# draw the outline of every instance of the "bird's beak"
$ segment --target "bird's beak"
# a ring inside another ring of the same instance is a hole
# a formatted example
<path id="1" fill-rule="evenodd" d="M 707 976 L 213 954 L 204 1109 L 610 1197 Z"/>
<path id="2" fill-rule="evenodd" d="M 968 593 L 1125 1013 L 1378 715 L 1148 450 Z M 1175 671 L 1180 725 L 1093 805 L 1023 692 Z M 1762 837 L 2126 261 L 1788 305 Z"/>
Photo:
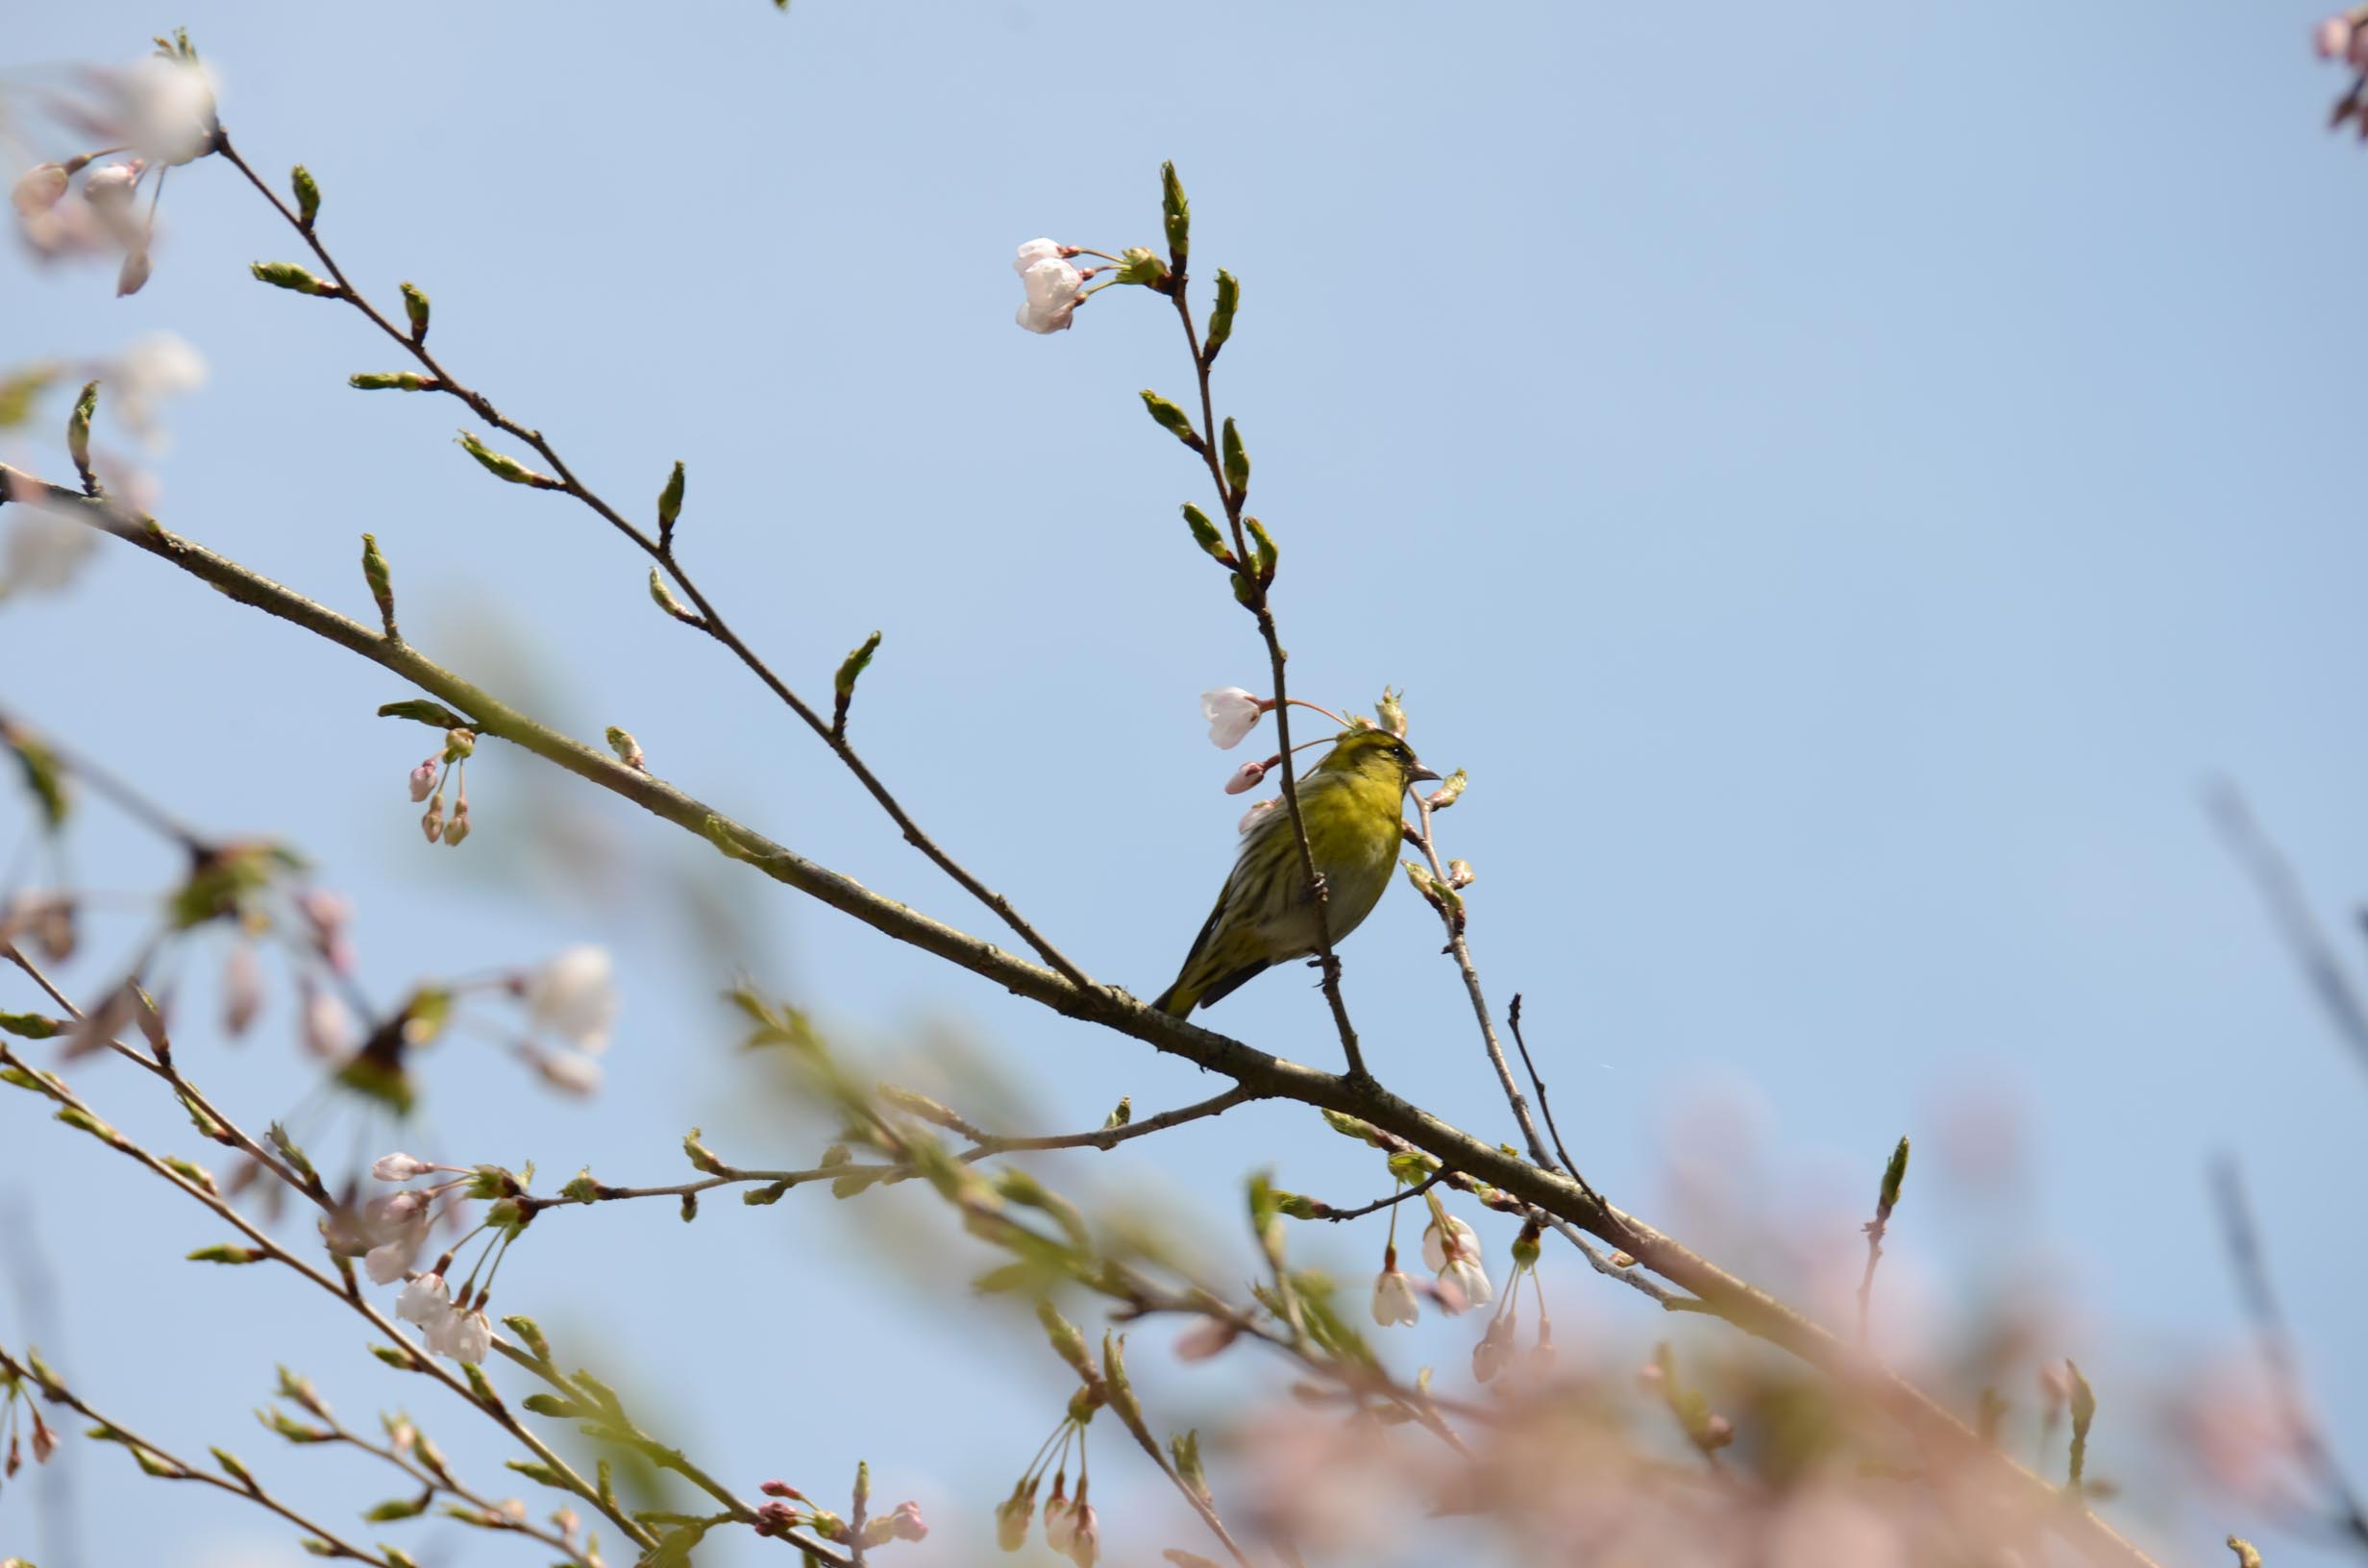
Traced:
<path id="1" fill-rule="evenodd" d="M 1409 782 L 1437 781 L 1443 776 L 1418 762 L 1411 767 L 1408 772 Z"/>

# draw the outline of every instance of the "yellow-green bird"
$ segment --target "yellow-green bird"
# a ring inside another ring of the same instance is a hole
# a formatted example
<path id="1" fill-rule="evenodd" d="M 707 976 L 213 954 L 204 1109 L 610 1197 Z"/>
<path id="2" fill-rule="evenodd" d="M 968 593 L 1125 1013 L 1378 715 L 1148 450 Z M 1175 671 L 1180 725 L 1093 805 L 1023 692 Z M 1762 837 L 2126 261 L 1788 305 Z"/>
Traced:
<path id="1" fill-rule="evenodd" d="M 1339 943 L 1369 915 L 1392 879 L 1401 840 L 1402 797 L 1412 783 L 1441 776 L 1419 763 L 1403 740 L 1386 730 L 1344 731 L 1316 768 L 1297 781 L 1296 792 L 1316 869 L 1325 883 L 1326 926 L 1332 943 Z M 1270 967 L 1319 951 L 1315 914 L 1287 808 L 1279 804 L 1259 814 L 1247 828 L 1234 868 L 1172 985 L 1152 1005 L 1179 1018 L 1214 1003 Z"/>

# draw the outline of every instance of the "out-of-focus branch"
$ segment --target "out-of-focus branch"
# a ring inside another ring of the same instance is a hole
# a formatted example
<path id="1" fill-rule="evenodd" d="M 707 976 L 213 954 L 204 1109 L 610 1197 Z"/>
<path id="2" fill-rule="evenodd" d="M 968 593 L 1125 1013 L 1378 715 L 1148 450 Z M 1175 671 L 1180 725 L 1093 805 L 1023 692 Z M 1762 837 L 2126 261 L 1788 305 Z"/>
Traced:
<path id="1" fill-rule="evenodd" d="M 559 1477 L 566 1487 L 609 1517 L 629 1537 L 645 1548 L 656 1544 L 649 1531 L 601 1494 L 498 1401 L 483 1401 L 466 1382 L 417 1346 L 363 1296 L 349 1267 L 336 1280 L 290 1251 L 237 1210 L 221 1193 L 176 1169 L 110 1124 L 53 1074 L 42 1073 L 21 1059 L 5 1041 L 0 1041 L 0 1067 L 17 1068 L 37 1090 L 76 1116 L 74 1124 L 180 1190 L 238 1231 L 259 1256 L 291 1269 L 362 1316 L 392 1345 L 408 1357 L 411 1369 L 433 1379 L 500 1426 Z"/>
<path id="2" fill-rule="evenodd" d="M 214 1452 L 229 1475 L 221 1477 L 188 1463 L 93 1408 L 35 1358 L 21 1362 L 0 1349 L 0 1375 L 33 1384 L 47 1401 L 70 1409 L 96 1424 L 106 1437 L 126 1447 L 146 1473 L 162 1480 L 200 1482 L 258 1506 L 291 1523 L 313 1538 L 307 1546 L 315 1556 L 375 1564 L 379 1568 L 401 1568 L 395 1558 L 353 1544 L 272 1494 L 250 1471 L 218 1449 Z"/>
<path id="3" fill-rule="evenodd" d="M 370 659 L 464 713 L 480 735 L 506 740 L 714 844 L 726 853 L 872 927 L 1068 1017 L 1089 1021 L 1228 1076 L 1257 1093 L 1345 1113 L 1394 1134 L 1452 1166 L 1598 1237 L 1701 1299 L 1716 1314 L 1870 1394 L 1924 1441 L 2020 1487 L 2054 1489 L 1985 1444 L 1968 1426 L 1897 1374 L 1873 1362 L 1826 1329 L 1591 1193 L 1570 1178 L 1464 1133 L 1363 1075 L 1330 1073 L 1275 1056 L 1154 1010 L 1114 987 L 1083 986 L 928 917 L 791 851 L 671 786 L 542 725 L 419 652 L 163 528 L 151 518 L 123 515 L 105 502 L 0 466 L 0 499 L 36 503 L 75 516 L 245 602 Z M 2050 1515 L 2059 1530 L 2094 1563 L 2137 1564 L 2153 1560 L 2090 1512 L 2056 1507 Z"/>
<path id="4" fill-rule="evenodd" d="M 2368 1068 L 2368 1010 L 2311 910 L 2289 862 L 2257 823 L 2241 791 L 2231 780 L 2219 779 L 2207 788 L 2206 804 L 2224 840 L 2261 895 L 2283 942 L 2302 969 L 2329 1020 L 2364 1066 Z"/>
<path id="5" fill-rule="evenodd" d="M 2274 1396 L 2290 1434 L 2325 1494 L 2332 1527 L 2357 1550 L 2368 1554 L 2368 1507 L 2348 1477 L 2307 1396 L 2293 1337 L 2279 1302 L 2240 1171 L 2232 1159 L 2222 1159 L 2212 1169 L 2212 1186 L 2231 1265 L 2271 1376 Z"/>

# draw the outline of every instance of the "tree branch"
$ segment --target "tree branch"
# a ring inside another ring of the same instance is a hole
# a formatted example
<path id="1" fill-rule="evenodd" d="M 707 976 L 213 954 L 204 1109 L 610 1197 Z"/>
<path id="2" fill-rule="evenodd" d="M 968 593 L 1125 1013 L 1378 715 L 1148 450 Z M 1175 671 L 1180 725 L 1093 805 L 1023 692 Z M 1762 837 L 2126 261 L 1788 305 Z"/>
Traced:
<path id="1" fill-rule="evenodd" d="M 1345 1113 L 1402 1138 L 1444 1163 L 1600 1237 L 1697 1296 L 1728 1321 L 1843 1381 L 1865 1387 L 1889 1412 L 1933 1446 L 2027 1488 L 2055 1489 L 1982 1442 L 1970 1428 L 1903 1378 L 1853 1349 L 1827 1330 L 1580 1187 L 1576 1181 L 1456 1129 L 1364 1075 L 1329 1073 L 1287 1060 L 1154 1010 L 1117 988 L 1078 984 L 911 909 L 775 843 L 675 788 L 538 723 L 425 655 L 142 518 L 0 465 L 0 498 L 43 505 L 82 519 L 245 602 L 358 653 L 465 713 L 480 735 L 506 740 L 716 845 L 724 852 L 868 925 L 1065 1016 L 1094 1023 L 1229 1077 L 1257 1093 Z M 2153 1560 L 2090 1512 L 2050 1507 L 2057 1528 L 2094 1563 L 2143 1564 Z"/>

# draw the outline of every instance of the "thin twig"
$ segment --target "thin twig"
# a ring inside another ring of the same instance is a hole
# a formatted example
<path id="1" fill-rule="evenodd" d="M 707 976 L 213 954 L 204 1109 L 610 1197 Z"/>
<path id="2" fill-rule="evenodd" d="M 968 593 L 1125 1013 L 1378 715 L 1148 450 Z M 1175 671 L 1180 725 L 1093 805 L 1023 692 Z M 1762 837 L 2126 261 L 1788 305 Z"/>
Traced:
<path id="1" fill-rule="evenodd" d="M 1455 959 L 1471 1003 L 1489 1059 L 1535 1162 L 1547 1170 L 1555 1169 L 1554 1159 L 1547 1153 L 1526 1101 L 1514 1079 L 1494 1029 L 1476 968 L 1464 935 L 1459 911 L 1443 899 L 1436 906 L 1448 939 L 1446 951 Z M 1414 840 L 1423 853 L 1440 887 L 1452 889 L 1451 876 L 1442 862 L 1435 844 L 1431 806 L 1418 790 L 1412 793 L 1421 826 Z M 1593 1192 L 1572 1164 L 1569 1172 L 1584 1191 Z"/>
<path id="2" fill-rule="evenodd" d="M 1403 1188 L 1388 1196 L 1352 1209 L 1340 1210 L 1325 1205 L 1316 1217 L 1336 1223 L 1362 1217 L 1391 1208 L 1423 1194 L 1449 1178 L 1452 1173 L 1443 1166 L 1431 1172 L 1418 1184 Z"/>
<path id="3" fill-rule="evenodd" d="M 1547 1097 L 1547 1089 L 1540 1075 L 1521 1030 L 1522 994 L 1517 992 L 1510 1001 L 1508 1026 L 1515 1039 L 1526 1071 L 1537 1095 L 1540 1112 L 1545 1122 L 1548 1135 L 1564 1168 L 1580 1180 L 1576 1164 L 1564 1144 Z"/>
<path id="4" fill-rule="evenodd" d="M 195 1466 L 136 1433 L 116 1420 L 98 1411 L 53 1376 L 46 1377 L 0 1350 L 0 1372 L 32 1383 L 52 1403 L 62 1405 L 98 1424 L 123 1444 L 170 1470 L 154 1471 L 158 1479 L 197 1482 L 253 1503 L 308 1532 L 331 1551 L 321 1555 L 393 1568 L 389 1558 L 348 1542 L 333 1531 L 281 1502 L 249 1474 L 236 1480 L 220 1477 Z"/>
<path id="5" fill-rule="evenodd" d="M 97 1121 L 106 1133 L 92 1135 L 167 1182 L 233 1226 L 263 1256 L 298 1273 L 369 1321 L 388 1341 L 408 1355 L 413 1370 L 430 1376 L 502 1427 L 557 1474 L 571 1490 L 608 1516 L 631 1539 L 645 1548 L 655 1544 L 655 1538 L 622 1509 L 610 1507 L 570 1465 L 517 1420 L 503 1405 L 481 1402 L 461 1378 L 441 1366 L 363 1297 L 349 1272 L 340 1283 L 288 1250 L 215 1192 L 180 1173 L 98 1117 L 89 1106 L 54 1077 L 43 1075 L 39 1080 L 49 1097 Z M 29 1067 L 5 1041 L 0 1040 L 0 1065 Z"/>
<path id="6" fill-rule="evenodd" d="M 798 696 L 728 625 L 678 559 L 670 535 L 653 538 L 580 481 L 541 431 L 525 427 L 503 413 L 486 396 L 457 380 L 417 336 L 399 329 L 356 288 L 319 236 L 240 156 L 224 134 L 217 135 L 214 149 L 248 180 L 305 241 L 333 279 L 341 297 L 436 379 L 433 390 L 456 397 L 484 422 L 527 443 L 551 466 L 562 491 L 591 509 L 661 568 L 700 611 L 690 624 L 725 647 L 831 749 L 888 815 L 905 840 L 1008 924 L 1054 969 L 1081 989 L 1092 989 L 1088 977 L 1027 921 L 1003 895 L 987 887 L 927 836 L 846 740 L 843 729 Z"/>
<path id="7" fill-rule="evenodd" d="M 2359 1548 L 2368 1551 L 2368 1506 L 2349 1479 L 2306 1394 L 2292 1333 L 2279 1303 L 2239 1168 L 2232 1158 L 2215 1162 L 2212 1183 L 2231 1265 L 2271 1374 L 2273 1393 L 2289 1433 L 2307 1467 L 2316 1474 L 2332 1516 L 2330 1523 Z"/>
<path id="8" fill-rule="evenodd" d="M 1282 797 L 1291 821 L 1312 911 L 1322 990 L 1335 1021 L 1350 1079 L 1369 1079 L 1358 1036 L 1348 1015 L 1341 988 L 1341 968 L 1328 927 L 1328 891 L 1316 865 L 1296 786 L 1285 667 L 1289 655 L 1282 647 L 1265 586 L 1258 582 L 1244 520 L 1246 497 L 1228 481 L 1219 453 L 1220 429 L 1214 414 L 1211 377 L 1214 355 L 1203 352 L 1187 296 L 1184 257 L 1173 254 L 1171 297 L 1179 318 L 1196 372 L 1201 414 L 1201 432 L 1194 448 L 1205 461 L 1224 513 L 1243 582 L 1247 582 L 1258 628 L 1269 654 Z"/>

